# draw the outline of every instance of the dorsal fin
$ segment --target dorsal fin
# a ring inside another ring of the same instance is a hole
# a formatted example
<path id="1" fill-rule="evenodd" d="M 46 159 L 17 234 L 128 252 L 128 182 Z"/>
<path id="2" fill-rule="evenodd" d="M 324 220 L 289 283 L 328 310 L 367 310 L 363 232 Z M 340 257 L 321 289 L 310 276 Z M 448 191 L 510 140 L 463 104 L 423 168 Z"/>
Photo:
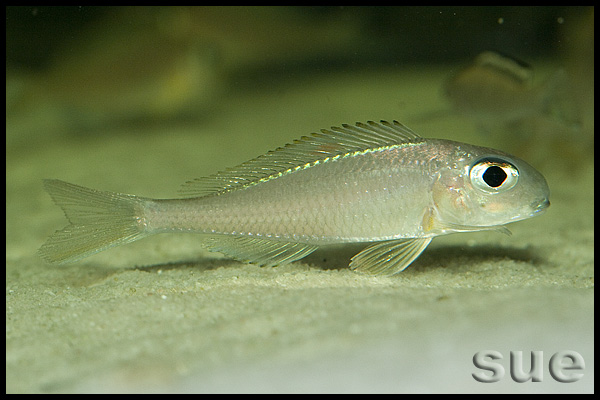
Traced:
<path id="1" fill-rule="evenodd" d="M 365 123 L 357 123 L 353 125 L 344 124 L 340 127 L 333 127 L 329 130 L 325 129 L 318 133 L 313 133 L 309 136 L 304 136 L 298 140 L 230 169 L 225 170 L 209 177 L 200 178 L 184 183 L 179 190 L 186 197 L 194 197 L 212 194 L 218 194 L 244 187 L 259 181 L 279 176 L 286 172 L 301 168 L 316 162 L 351 153 L 406 143 L 414 143 L 424 140 L 411 130 L 397 121 L 390 123 L 386 121 L 377 122 L 369 121 Z"/>

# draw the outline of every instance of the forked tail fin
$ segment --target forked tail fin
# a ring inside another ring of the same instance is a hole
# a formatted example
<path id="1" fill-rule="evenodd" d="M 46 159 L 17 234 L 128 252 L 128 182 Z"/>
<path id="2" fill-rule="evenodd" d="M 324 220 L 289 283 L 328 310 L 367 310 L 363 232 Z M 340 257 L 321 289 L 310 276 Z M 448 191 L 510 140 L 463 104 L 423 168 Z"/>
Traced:
<path id="1" fill-rule="evenodd" d="M 146 199 L 130 195 L 94 190 L 58 180 L 44 180 L 44 187 L 56 204 L 62 208 L 70 224 L 63 229 L 55 232 L 41 247 L 38 252 L 40 256 L 50 263 L 65 263 L 74 262 L 91 255 L 109 248 L 138 240 L 147 235 L 144 228 L 142 211 L 143 203 Z"/>

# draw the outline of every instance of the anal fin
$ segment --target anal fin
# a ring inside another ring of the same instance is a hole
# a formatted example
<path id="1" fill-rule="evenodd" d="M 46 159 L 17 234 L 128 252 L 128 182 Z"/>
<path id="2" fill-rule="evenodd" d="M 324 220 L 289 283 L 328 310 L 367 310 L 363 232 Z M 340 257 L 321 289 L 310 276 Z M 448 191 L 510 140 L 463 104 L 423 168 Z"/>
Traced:
<path id="1" fill-rule="evenodd" d="M 402 271 L 412 263 L 425 249 L 431 241 L 431 238 L 416 238 L 414 239 L 402 239 L 377 243 L 368 247 L 353 257 L 350 264 L 350 268 L 355 271 L 372 275 L 392 275 Z"/>
<path id="2" fill-rule="evenodd" d="M 239 236 L 210 235 L 206 239 L 205 246 L 212 251 L 217 251 L 222 253 L 237 260 L 251 263 L 263 266 L 274 266 L 279 264 L 288 263 L 301 259 L 316 250 L 317 246 L 301 243 L 280 241 L 253 237 Z"/>

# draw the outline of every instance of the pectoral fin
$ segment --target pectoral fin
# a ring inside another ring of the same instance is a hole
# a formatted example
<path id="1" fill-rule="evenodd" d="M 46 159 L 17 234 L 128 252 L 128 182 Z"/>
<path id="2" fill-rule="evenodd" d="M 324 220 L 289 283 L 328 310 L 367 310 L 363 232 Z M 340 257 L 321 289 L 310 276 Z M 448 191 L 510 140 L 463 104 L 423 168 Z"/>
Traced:
<path id="1" fill-rule="evenodd" d="M 368 247 L 353 257 L 350 264 L 350 268 L 355 271 L 367 274 L 376 275 L 392 275 L 402 271 L 412 263 L 425 249 L 431 241 L 431 238 L 418 238 L 414 239 L 405 239 L 381 242 Z"/>

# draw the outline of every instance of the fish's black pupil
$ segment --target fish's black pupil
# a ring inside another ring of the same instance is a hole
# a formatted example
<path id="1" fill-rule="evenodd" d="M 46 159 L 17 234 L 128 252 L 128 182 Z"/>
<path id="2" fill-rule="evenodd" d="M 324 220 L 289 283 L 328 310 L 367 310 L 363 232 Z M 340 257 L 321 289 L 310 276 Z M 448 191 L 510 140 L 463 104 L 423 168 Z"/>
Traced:
<path id="1" fill-rule="evenodd" d="M 482 177 L 485 182 L 491 187 L 495 188 L 501 186 L 506 179 L 507 175 L 503 169 L 497 166 L 491 166 L 487 168 Z"/>

